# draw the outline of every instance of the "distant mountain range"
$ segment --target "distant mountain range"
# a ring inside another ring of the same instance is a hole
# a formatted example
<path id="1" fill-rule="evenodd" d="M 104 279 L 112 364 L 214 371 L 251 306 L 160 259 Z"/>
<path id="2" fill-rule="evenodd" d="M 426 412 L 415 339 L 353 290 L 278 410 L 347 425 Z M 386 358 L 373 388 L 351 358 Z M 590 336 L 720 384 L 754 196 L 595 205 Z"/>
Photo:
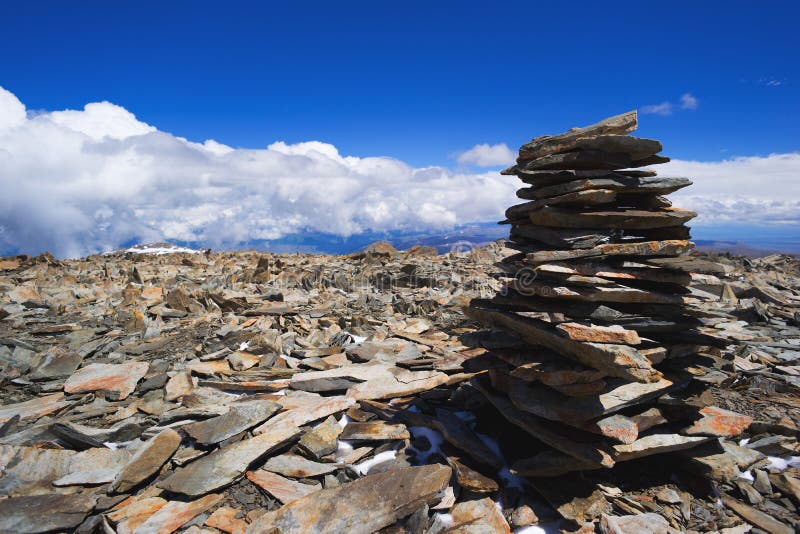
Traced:
<path id="1" fill-rule="evenodd" d="M 335 235 L 309 232 L 289 235 L 279 239 L 252 241 L 235 246 L 223 248 L 266 250 L 273 252 L 290 252 L 348 254 L 362 249 L 376 241 L 386 241 L 402 251 L 416 245 L 432 247 L 443 253 L 453 250 L 474 248 L 507 237 L 509 228 L 495 223 L 474 223 L 460 226 L 448 232 L 371 232 L 345 237 Z M 701 251 L 730 252 L 737 255 L 760 256 L 778 252 L 794 254 L 800 254 L 800 228 L 790 227 L 719 226 L 715 227 L 696 227 L 692 229 L 693 240 Z M 127 246 L 112 252 L 118 253 L 131 252 L 166 252 L 170 246 L 198 249 L 206 247 L 202 244 L 183 242 L 176 242 L 172 244 L 162 243 L 150 245 Z"/>

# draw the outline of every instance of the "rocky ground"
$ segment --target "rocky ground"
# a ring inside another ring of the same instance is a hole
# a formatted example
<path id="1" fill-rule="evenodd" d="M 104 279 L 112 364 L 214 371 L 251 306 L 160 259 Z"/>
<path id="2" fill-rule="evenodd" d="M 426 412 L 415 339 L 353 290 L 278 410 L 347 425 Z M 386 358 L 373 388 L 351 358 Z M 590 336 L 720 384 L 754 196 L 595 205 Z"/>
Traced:
<path id="1" fill-rule="evenodd" d="M 540 478 L 519 478 L 508 466 L 527 456 L 530 437 L 507 420 L 473 385 L 488 367 L 487 350 L 515 345 L 507 335 L 480 329 L 460 311 L 472 298 L 489 297 L 501 289 L 496 262 L 510 252 L 498 244 L 441 255 L 425 247 L 399 252 L 382 243 L 352 256 L 284 255 L 250 252 L 195 253 L 156 247 L 61 262 L 49 256 L 0 258 L 0 532 L 387 532 L 755 532 L 793 533 L 800 525 L 800 454 L 797 441 L 800 422 L 800 261 L 785 255 L 754 259 L 715 255 L 701 258 L 705 273 L 693 275 L 692 295 L 706 312 L 702 332 L 727 340 L 729 345 L 689 371 L 710 388 L 698 402 L 748 415 L 739 436 L 718 438 L 711 416 L 703 446 L 620 464 L 611 469 Z M 741 421 L 724 421 L 726 433 Z"/>

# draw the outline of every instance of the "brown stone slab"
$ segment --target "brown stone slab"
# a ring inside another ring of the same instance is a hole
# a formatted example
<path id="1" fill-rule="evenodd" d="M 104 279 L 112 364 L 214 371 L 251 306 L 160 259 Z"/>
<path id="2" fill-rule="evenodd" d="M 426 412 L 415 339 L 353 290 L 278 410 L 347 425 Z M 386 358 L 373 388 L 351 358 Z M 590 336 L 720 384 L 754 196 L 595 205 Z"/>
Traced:
<path id="1" fill-rule="evenodd" d="M 0 423 L 3 423 L 18 415 L 21 420 L 27 419 L 36 418 L 49 414 L 73 403 L 69 401 L 64 400 L 64 394 L 60 392 L 35 398 L 19 403 L 4 405 L 0 406 Z"/>
<path id="2" fill-rule="evenodd" d="M 559 335 L 548 328 L 539 321 L 509 312 L 473 307 L 467 307 L 464 311 L 470 317 L 486 325 L 510 330 L 525 341 L 534 345 L 540 345 L 575 361 L 604 372 L 608 375 L 643 382 L 659 381 L 661 374 L 652 367 L 648 359 L 632 347 L 624 345 L 577 342 Z"/>
<path id="3" fill-rule="evenodd" d="M 642 342 L 637 332 L 633 330 L 627 330 L 619 325 L 607 326 L 601 326 L 590 324 L 584 324 L 572 322 L 566 322 L 557 324 L 556 329 L 574 341 L 605 343 L 613 343 L 629 345 L 637 345 Z"/>
<path id="4" fill-rule="evenodd" d="M 369 422 L 351 422 L 347 423 L 339 437 L 346 440 L 392 440 L 407 439 L 411 437 L 405 425 L 397 424 L 391 424 L 380 421 L 371 421 Z"/>
<path id="5" fill-rule="evenodd" d="M 656 256 L 677 256 L 685 253 L 694 248 L 694 243 L 684 240 L 666 240 L 662 241 L 653 241 L 630 243 L 606 244 L 583 250 L 556 250 L 548 251 L 544 250 L 531 253 L 525 255 L 526 261 L 533 264 L 582 258 L 613 256 L 641 256 L 645 257 Z"/>
<path id="6" fill-rule="evenodd" d="M 320 484 L 306 484 L 290 480 L 272 472 L 261 469 L 256 471 L 248 471 L 246 475 L 249 480 L 261 488 L 282 503 L 286 504 L 315 492 L 322 490 Z"/>
<path id="7" fill-rule="evenodd" d="M 753 421 L 752 417 L 714 406 L 707 406 L 699 410 L 701 417 L 683 432 L 688 435 L 699 435 L 719 437 L 732 437 L 737 436 L 746 430 Z"/>
<path id="8" fill-rule="evenodd" d="M 171 429 L 166 429 L 143 444 L 136 452 L 131 459 L 118 474 L 109 488 L 109 492 L 125 493 L 156 473 L 164 463 L 168 461 L 178 448 L 181 442 L 181 437 L 177 432 Z"/>
<path id="9" fill-rule="evenodd" d="M 638 124 L 638 115 L 636 109 L 628 112 L 610 117 L 588 126 L 579 128 L 573 128 L 564 133 L 552 136 L 540 136 L 521 146 L 519 161 L 525 161 L 576 148 L 578 141 L 602 135 L 623 135 L 634 131 Z"/>
<path id="10" fill-rule="evenodd" d="M 666 393 L 675 387 L 673 381 L 663 378 L 658 381 L 649 383 L 629 382 L 618 379 L 608 379 L 606 389 L 595 397 L 566 397 L 545 386 L 511 379 L 510 385 L 509 398 L 517 408 L 546 419 L 562 422 L 569 425 L 578 425 L 584 422 L 617 412 L 627 407 L 648 401 Z"/>
<path id="11" fill-rule="evenodd" d="M 565 228 L 601 228 L 635 230 L 679 226 L 697 216 L 697 212 L 675 208 L 671 208 L 660 210 L 641 210 L 575 211 L 552 207 L 545 207 L 529 213 L 528 217 L 533 224 L 545 226 Z"/>
<path id="12" fill-rule="evenodd" d="M 100 391 L 106 393 L 111 400 L 122 400 L 128 397 L 135 389 L 137 382 L 147 374 L 149 363 L 133 361 L 121 364 L 110 364 L 92 363 L 80 369 L 67 379 L 64 385 L 64 392 L 69 393 L 78 393 Z"/>
<path id="13" fill-rule="evenodd" d="M 346 532 L 350 534 L 371 534 L 412 513 L 424 504 L 432 504 L 447 486 L 451 475 L 451 468 L 437 464 L 423 466 L 394 469 L 384 473 L 369 475 L 355 481 L 333 488 L 322 490 L 296 500 L 276 510 L 262 515 L 249 526 L 247 534 L 264 534 L 278 532 L 282 534 L 304 534 L 310 532 Z"/>

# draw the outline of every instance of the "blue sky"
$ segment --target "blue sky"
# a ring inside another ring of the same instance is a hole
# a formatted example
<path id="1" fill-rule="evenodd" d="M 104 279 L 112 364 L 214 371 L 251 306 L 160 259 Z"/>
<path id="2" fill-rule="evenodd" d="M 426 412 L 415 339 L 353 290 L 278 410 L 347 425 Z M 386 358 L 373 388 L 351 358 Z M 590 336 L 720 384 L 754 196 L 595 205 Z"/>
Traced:
<path id="1" fill-rule="evenodd" d="M 800 43 L 796 27 L 800 6 L 795 2 L 383 2 L 92 2 L 0 2 L 0 189 L 0 254 L 49 250 L 72 257 L 139 241 L 173 240 L 198 246 L 237 247 L 316 234 L 339 236 L 445 232 L 464 224 L 496 220 L 515 199 L 516 181 L 497 175 L 519 145 L 536 135 L 553 134 L 631 109 L 640 110 L 639 136 L 659 138 L 674 161 L 659 172 L 693 177 L 696 185 L 675 195 L 675 204 L 697 210 L 702 237 L 742 235 L 752 240 L 800 235 Z"/>
<path id="2" fill-rule="evenodd" d="M 107 100 L 134 112 L 141 121 L 192 140 L 214 139 L 235 147 L 262 147 L 278 139 L 291 143 L 315 139 L 335 144 L 342 153 L 364 156 L 391 155 L 415 165 L 452 164 L 449 155 L 478 143 L 505 143 L 514 148 L 532 136 L 635 108 L 678 100 L 687 91 L 699 100 L 698 109 L 643 120 L 639 135 L 662 138 L 670 156 L 711 161 L 727 155 L 761 155 L 798 150 L 799 135 L 800 32 L 796 29 L 800 6 L 797 2 L 417 2 L 80 2 L 9 2 L 0 4 L 0 83 L 32 109 L 80 108 L 87 102 Z"/>

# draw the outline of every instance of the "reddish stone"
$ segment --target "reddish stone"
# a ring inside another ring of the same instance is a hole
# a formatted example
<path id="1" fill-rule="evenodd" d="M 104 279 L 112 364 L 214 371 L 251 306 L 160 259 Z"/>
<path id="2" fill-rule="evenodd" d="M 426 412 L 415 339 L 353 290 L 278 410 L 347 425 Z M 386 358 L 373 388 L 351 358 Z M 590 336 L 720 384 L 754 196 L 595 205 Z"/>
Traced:
<path id="1" fill-rule="evenodd" d="M 727 410 L 714 406 L 707 406 L 700 410 L 702 418 L 694 422 L 692 426 L 686 429 L 685 433 L 689 435 L 700 435 L 720 437 L 728 437 L 737 436 L 747 429 L 752 422 L 751 417 Z"/>
<path id="2" fill-rule="evenodd" d="M 149 363 L 134 361 L 121 364 L 104 364 L 94 363 L 80 369 L 67 380 L 64 386 L 65 393 L 78 393 L 100 391 L 106 392 L 111 400 L 121 400 L 127 398 L 135 389 L 137 383 L 146 373 L 149 367 Z"/>

